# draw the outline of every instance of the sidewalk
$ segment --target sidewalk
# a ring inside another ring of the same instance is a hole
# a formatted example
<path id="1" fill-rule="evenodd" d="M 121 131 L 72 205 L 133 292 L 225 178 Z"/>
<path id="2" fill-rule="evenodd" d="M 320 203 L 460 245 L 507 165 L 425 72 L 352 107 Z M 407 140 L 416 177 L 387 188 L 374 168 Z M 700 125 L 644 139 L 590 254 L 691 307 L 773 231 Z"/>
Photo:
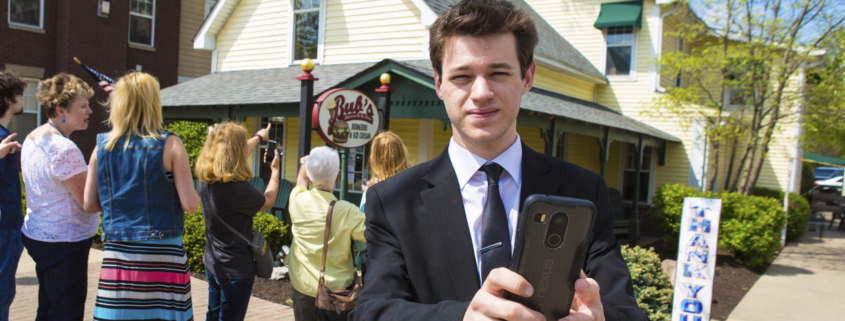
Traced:
<path id="1" fill-rule="evenodd" d="M 24 250 L 16 275 L 17 293 L 10 309 L 10 320 L 33 320 L 36 314 L 38 303 L 38 285 L 35 270 L 35 264 Z M 247 320 L 258 320 L 265 318 L 276 320 L 293 321 L 293 310 L 288 306 L 274 303 L 254 297 L 251 297 L 246 317 Z M 90 252 L 88 271 L 88 291 L 85 306 L 84 320 L 93 320 L 94 305 L 103 254 L 102 251 L 92 248 Z M 195 320 L 206 320 L 208 292 L 206 281 L 194 278 L 191 279 L 193 311 Z"/>
<path id="2" fill-rule="evenodd" d="M 845 315 L 845 308 L 839 295 L 842 289 L 845 289 L 845 235 L 835 230 L 835 225 L 833 230 L 829 230 L 825 226 L 824 239 L 820 241 L 817 232 L 808 232 L 798 243 L 789 243 L 765 273 L 755 284 L 729 316 L 728 321 L 785 320 L 842 320 Z"/>

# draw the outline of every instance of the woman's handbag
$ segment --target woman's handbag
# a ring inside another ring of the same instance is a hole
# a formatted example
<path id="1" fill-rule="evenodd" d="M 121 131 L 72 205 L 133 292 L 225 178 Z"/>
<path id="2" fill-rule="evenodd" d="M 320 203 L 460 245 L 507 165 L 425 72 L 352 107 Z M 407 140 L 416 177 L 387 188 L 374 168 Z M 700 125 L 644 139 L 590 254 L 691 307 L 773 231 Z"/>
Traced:
<path id="1" fill-rule="evenodd" d="M 324 276 L 328 242 L 330 234 L 333 208 L 337 201 L 332 201 L 329 205 L 326 223 L 322 260 L 318 289 L 316 299 L 316 306 L 320 316 L 327 316 L 335 313 L 338 315 L 346 315 L 354 308 L 357 302 L 359 294 L 362 288 L 360 282 L 359 277 L 357 272 L 353 270 L 353 284 L 348 288 L 335 291 L 328 289 L 325 285 Z"/>
<path id="2" fill-rule="evenodd" d="M 228 224 L 219 216 L 217 214 L 215 209 L 212 206 L 209 210 L 223 225 L 237 236 L 249 244 L 254 255 L 254 259 L 256 267 L 256 275 L 260 278 L 270 278 L 272 275 L 274 264 L 273 252 L 269 247 L 263 234 L 257 229 L 253 229 L 252 242 Z"/>

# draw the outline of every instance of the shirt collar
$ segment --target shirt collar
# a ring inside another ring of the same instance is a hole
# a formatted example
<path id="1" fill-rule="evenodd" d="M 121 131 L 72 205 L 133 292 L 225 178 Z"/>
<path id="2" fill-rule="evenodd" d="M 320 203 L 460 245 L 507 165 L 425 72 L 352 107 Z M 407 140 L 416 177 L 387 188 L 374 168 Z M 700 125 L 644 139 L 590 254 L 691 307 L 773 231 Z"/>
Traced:
<path id="1" fill-rule="evenodd" d="M 465 186 L 470 179 L 484 164 L 489 163 L 485 159 L 471 152 L 455 143 L 454 138 L 451 138 L 448 148 L 449 156 L 455 170 L 461 190 Z M 518 133 L 516 139 L 508 149 L 492 160 L 504 168 L 517 184 L 517 186 L 521 186 L 521 172 L 522 150 L 521 140 Z"/>

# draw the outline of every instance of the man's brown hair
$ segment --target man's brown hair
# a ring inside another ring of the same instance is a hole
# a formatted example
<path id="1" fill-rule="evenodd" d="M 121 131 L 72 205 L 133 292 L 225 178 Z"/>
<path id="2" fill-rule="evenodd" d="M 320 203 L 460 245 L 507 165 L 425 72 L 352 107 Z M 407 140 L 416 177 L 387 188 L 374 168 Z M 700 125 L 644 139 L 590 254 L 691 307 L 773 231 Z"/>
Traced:
<path id="1" fill-rule="evenodd" d="M 534 49 L 538 42 L 538 36 L 534 22 L 528 14 L 507 1 L 499 0 L 464 0 L 440 15 L 430 29 L 430 36 L 429 53 L 433 68 L 437 73 L 442 75 L 442 63 L 446 43 L 454 36 L 464 36 L 481 37 L 512 33 L 516 39 L 516 47 L 522 77 L 524 78 L 527 71 L 533 60 Z"/>
<path id="2" fill-rule="evenodd" d="M 16 101 L 16 96 L 22 95 L 26 87 L 26 82 L 19 78 L 15 72 L 8 70 L 4 71 L 0 71 L 0 117 L 4 117 L 10 106 L 4 98 L 8 98 L 12 102 Z"/>

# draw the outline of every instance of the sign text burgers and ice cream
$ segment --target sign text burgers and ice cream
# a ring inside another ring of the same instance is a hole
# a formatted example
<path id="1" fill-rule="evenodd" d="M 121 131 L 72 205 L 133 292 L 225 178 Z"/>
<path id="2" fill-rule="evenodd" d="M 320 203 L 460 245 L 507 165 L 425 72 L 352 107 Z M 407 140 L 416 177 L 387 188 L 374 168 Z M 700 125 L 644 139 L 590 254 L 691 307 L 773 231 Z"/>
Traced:
<path id="1" fill-rule="evenodd" d="M 327 91 L 318 98 L 313 110 L 313 125 L 322 139 L 333 146 L 341 148 L 355 148 L 363 146 L 370 142 L 380 128 L 380 117 L 377 106 L 368 96 L 358 90 L 338 88 Z"/>

